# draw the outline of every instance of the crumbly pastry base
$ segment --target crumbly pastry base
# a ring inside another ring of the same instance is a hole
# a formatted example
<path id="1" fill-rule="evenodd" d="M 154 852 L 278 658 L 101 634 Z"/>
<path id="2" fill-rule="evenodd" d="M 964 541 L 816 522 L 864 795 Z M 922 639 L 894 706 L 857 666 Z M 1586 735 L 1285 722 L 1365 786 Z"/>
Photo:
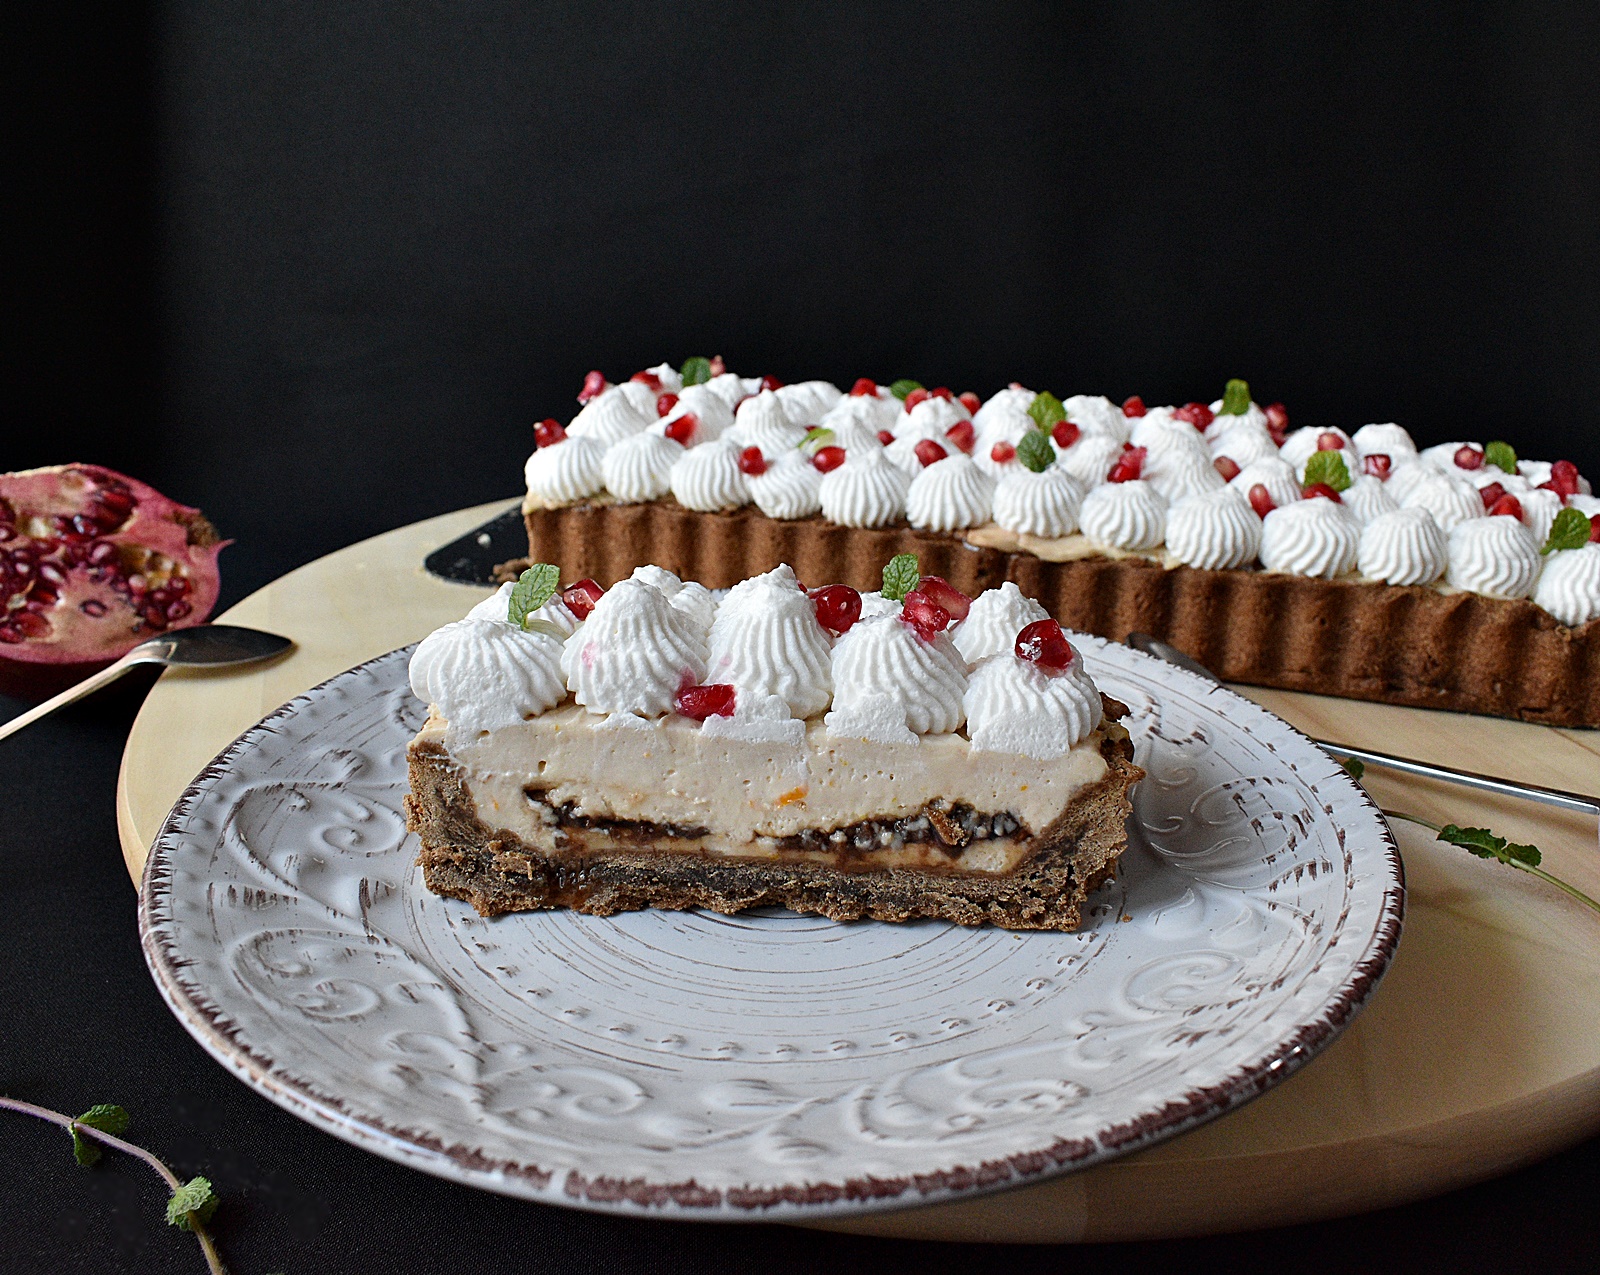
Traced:
<path id="1" fill-rule="evenodd" d="M 664 849 L 654 852 L 635 847 L 545 854 L 508 831 L 491 828 L 479 818 L 467 778 L 442 745 L 432 740 L 414 741 L 408 751 L 410 791 L 405 800 L 409 827 L 421 837 L 419 863 L 430 891 L 469 902 L 483 915 L 564 907 L 599 916 L 646 908 L 706 908 L 729 914 L 760 906 L 781 906 L 838 920 L 938 918 L 969 926 L 988 924 L 1014 929 L 1069 931 L 1079 927 L 1087 894 L 1114 876 L 1118 856 L 1125 850 L 1131 788 L 1145 773 L 1131 761 L 1131 743 L 1121 735 L 1101 745 L 1109 767 L 1106 777 L 1078 795 L 1014 871 L 1005 875 L 904 869 L 853 870 L 798 859 L 742 860 Z"/>
<path id="2" fill-rule="evenodd" d="M 1345 580 L 1320 580 L 1248 570 L 1206 570 L 1130 557 L 1047 561 L 1028 551 L 979 546 L 957 533 L 924 532 L 902 525 L 881 529 L 846 529 L 817 516 L 789 521 L 767 518 L 752 506 L 729 512 L 692 512 L 670 498 L 639 505 L 597 500 L 559 508 L 525 508 L 531 560 L 555 563 L 565 580 L 590 577 L 608 586 L 649 562 L 718 589 L 788 562 L 805 583 L 846 583 L 863 590 L 877 589 L 883 564 L 896 553 L 915 553 L 925 574 L 939 574 L 970 595 L 1011 580 L 1068 627 L 1120 641 L 1131 631 L 1146 631 L 1175 645 L 1229 681 L 1419 707 L 1479 713 L 1561 726 L 1600 726 L 1600 620 L 1570 630 L 1530 601 Z"/>

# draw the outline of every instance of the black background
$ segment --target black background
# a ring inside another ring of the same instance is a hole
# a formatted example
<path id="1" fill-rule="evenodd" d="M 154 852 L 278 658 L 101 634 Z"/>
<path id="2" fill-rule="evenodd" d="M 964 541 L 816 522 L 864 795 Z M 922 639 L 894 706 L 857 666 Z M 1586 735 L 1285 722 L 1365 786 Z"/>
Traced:
<path id="1" fill-rule="evenodd" d="M 872 5 L 832 11 L 802 5 L 258 4 L 175 1 L 7 6 L 10 234 L 2 469 L 81 458 L 123 468 L 204 509 L 239 543 L 224 555 L 225 603 L 354 538 L 517 489 L 535 418 L 570 415 L 582 375 L 721 351 L 736 370 L 790 379 L 912 376 L 986 394 L 1007 381 L 1162 402 L 1211 397 L 1235 374 L 1302 423 L 1399 419 L 1422 440 L 1507 437 L 1524 455 L 1571 458 L 1600 478 L 1592 414 L 1600 339 L 1600 99 L 1592 84 L 1600 17 L 1592 5 Z M 73 1110 L 107 1099 L 133 1108 L 142 1134 L 188 1172 L 207 1169 L 230 1198 L 219 1228 L 236 1271 L 516 1269 L 893 1269 L 1003 1261 L 1021 1273 L 1071 1262 L 1270 1269 L 1591 1269 L 1599 1237 L 1600 1147 L 1593 1143 L 1509 1179 L 1387 1214 L 1256 1236 L 1088 1251 L 946 1249 L 757 1229 L 632 1224 L 496 1200 L 396 1168 L 311 1131 L 226 1077 L 164 1013 L 140 961 L 112 817 L 115 764 L 138 695 L 126 691 L 66 714 L 0 751 L 0 1090 Z M 159 1190 L 127 1164 L 77 1171 L 58 1133 L 6 1116 L 0 1184 L 0 1265 L 9 1270 L 196 1270 L 188 1239 L 158 1227 Z"/>

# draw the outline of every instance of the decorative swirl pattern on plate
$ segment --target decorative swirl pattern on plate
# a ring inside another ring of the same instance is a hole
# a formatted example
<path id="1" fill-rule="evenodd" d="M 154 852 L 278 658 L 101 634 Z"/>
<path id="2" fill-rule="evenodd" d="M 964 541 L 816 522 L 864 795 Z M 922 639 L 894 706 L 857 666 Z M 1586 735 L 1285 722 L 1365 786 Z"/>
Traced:
<path id="1" fill-rule="evenodd" d="M 644 912 L 601 919 L 560 911 L 487 920 L 422 888 L 402 813 L 405 743 L 424 715 L 405 687 L 405 651 L 378 658 L 291 702 L 229 747 L 182 798 L 153 847 L 140 900 L 143 943 L 158 984 L 186 1027 L 219 1059 L 271 1098 L 342 1137 L 431 1172 L 514 1194 L 590 1207 L 767 1218 L 881 1207 L 997 1187 L 1097 1161 L 1193 1126 L 1285 1076 L 1334 1036 L 1370 993 L 1395 944 L 1403 895 L 1397 854 L 1376 811 L 1330 760 L 1275 718 L 1224 690 L 1126 649 L 1084 639 L 1085 657 L 1103 689 L 1132 706 L 1131 730 L 1150 779 L 1140 787 L 1120 878 L 1092 898 L 1083 931 L 1069 936 L 966 929 L 937 922 L 844 924 L 777 911 L 738 915 Z"/>

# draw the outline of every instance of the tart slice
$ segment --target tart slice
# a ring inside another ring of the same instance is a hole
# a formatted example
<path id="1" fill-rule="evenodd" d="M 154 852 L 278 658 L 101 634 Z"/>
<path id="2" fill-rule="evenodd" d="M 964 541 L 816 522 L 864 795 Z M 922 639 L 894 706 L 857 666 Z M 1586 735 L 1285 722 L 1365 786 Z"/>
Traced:
<path id="1" fill-rule="evenodd" d="M 774 905 L 842 920 L 934 918 L 1019 929 L 1075 930 L 1088 892 L 1111 877 L 1125 845 L 1131 786 L 1140 779 L 1119 703 L 1101 696 L 1061 627 L 1011 583 L 971 600 L 903 556 L 886 567 L 884 590 L 864 595 L 840 585 L 805 591 L 786 565 L 738 584 L 718 603 L 706 589 L 649 566 L 604 591 L 588 580 L 557 593 L 554 567 L 541 565 L 420 645 L 411 662 L 412 687 L 431 712 L 409 748 L 408 822 L 421 839 L 420 863 L 430 890 L 469 901 L 484 915 L 563 906 L 598 915 L 649 907 L 727 911 Z"/>

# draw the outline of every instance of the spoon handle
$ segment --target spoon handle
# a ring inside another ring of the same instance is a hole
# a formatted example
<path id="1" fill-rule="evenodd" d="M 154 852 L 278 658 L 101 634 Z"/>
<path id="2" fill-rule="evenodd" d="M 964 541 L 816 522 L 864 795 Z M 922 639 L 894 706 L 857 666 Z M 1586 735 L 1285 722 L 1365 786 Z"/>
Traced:
<path id="1" fill-rule="evenodd" d="M 0 725 L 0 740 L 10 736 L 53 712 L 86 696 L 114 682 L 138 664 L 149 662 L 150 656 L 136 648 L 107 667 L 20 715 Z"/>

